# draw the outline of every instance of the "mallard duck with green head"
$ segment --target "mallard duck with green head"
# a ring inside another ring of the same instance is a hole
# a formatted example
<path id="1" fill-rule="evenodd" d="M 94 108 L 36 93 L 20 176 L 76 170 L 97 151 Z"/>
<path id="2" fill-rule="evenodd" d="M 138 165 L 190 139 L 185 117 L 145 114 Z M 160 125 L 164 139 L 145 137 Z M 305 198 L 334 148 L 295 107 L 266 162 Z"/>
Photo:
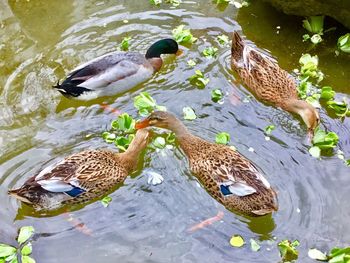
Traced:
<path id="1" fill-rule="evenodd" d="M 177 42 L 172 39 L 162 39 L 150 46 L 145 55 L 135 52 L 128 52 L 118 51 L 109 53 L 85 63 L 75 68 L 61 84 L 58 83 L 53 87 L 66 97 L 82 100 L 88 100 L 95 99 L 99 97 L 110 96 L 124 92 L 150 78 L 156 72 L 160 69 L 163 63 L 161 56 L 163 54 L 179 54 L 179 50 Z"/>
<path id="2" fill-rule="evenodd" d="M 205 140 L 190 133 L 183 123 L 172 114 L 168 112 L 155 111 L 144 120 L 136 124 L 136 128 L 142 128 L 152 126 L 168 129 L 174 132 L 181 147 L 189 161 L 190 169 L 204 186 L 211 196 L 212 196 L 221 203 L 228 209 L 252 216 L 262 216 L 277 211 L 278 207 L 277 197 L 276 193 L 264 176 L 254 164 L 237 151 L 230 148 L 229 146 L 212 143 Z"/>
<path id="3" fill-rule="evenodd" d="M 105 150 L 88 150 L 73 154 L 56 164 L 46 168 L 34 176 L 30 177 L 20 188 L 9 190 L 8 193 L 12 196 L 25 203 L 32 206 L 37 210 L 51 210 L 56 209 L 63 205 L 82 203 L 86 202 L 104 195 L 119 183 L 123 182 L 128 175 L 136 168 L 140 153 L 147 146 L 150 136 L 149 130 L 143 129 L 137 131 L 136 135 L 126 151 L 122 153 L 117 153 Z"/>

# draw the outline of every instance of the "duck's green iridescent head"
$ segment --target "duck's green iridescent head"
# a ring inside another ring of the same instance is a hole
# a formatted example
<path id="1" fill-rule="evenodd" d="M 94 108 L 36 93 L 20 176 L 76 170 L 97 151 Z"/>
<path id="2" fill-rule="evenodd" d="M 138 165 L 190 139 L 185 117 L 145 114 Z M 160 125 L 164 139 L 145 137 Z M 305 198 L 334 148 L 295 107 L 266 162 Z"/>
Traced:
<path id="1" fill-rule="evenodd" d="M 145 54 L 146 59 L 157 57 L 160 57 L 161 54 L 176 54 L 178 51 L 179 50 L 178 45 L 176 41 L 172 39 L 163 39 L 161 40 L 160 40 L 151 45 L 150 47 L 147 51 L 146 56 Z"/>

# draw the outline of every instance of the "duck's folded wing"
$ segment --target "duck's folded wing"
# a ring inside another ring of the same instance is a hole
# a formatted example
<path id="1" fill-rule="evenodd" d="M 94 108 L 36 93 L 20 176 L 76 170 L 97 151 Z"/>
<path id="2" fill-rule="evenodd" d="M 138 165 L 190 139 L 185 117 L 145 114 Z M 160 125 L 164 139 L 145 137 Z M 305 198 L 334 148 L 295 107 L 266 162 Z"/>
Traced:
<path id="1" fill-rule="evenodd" d="M 146 61 L 144 57 L 140 54 L 136 53 L 112 52 L 114 53 L 107 54 L 101 57 L 95 59 L 77 67 L 68 75 L 67 81 L 71 82 L 75 85 L 80 85 L 85 88 L 95 89 L 99 87 L 103 87 L 110 83 L 114 82 L 134 74 L 138 71 L 139 67 Z"/>

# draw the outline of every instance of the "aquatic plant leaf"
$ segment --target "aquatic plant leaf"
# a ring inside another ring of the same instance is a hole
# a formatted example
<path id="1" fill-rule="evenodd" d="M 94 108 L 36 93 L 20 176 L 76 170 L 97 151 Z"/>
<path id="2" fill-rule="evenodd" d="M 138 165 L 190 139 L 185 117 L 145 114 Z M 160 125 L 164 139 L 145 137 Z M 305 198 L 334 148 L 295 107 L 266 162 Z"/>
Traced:
<path id="1" fill-rule="evenodd" d="M 323 40 L 320 34 L 314 34 L 310 39 L 313 44 L 317 44 L 323 41 Z"/>
<path id="2" fill-rule="evenodd" d="M 32 245 L 30 242 L 24 246 L 21 251 L 21 255 L 30 255 L 32 252 Z"/>
<path id="3" fill-rule="evenodd" d="M 308 255 L 311 259 L 324 261 L 327 260 L 327 256 L 322 252 L 315 248 L 311 249 L 309 249 L 308 254 Z"/>
<path id="4" fill-rule="evenodd" d="M 23 244 L 25 242 L 33 235 L 35 230 L 34 231 L 34 227 L 30 226 L 23 226 L 25 227 L 21 227 L 19 233 L 17 240 L 19 244 Z"/>
<path id="5" fill-rule="evenodd" d="M 153 146 L 157 148 L 161 149 L 165 148 L 166 142 L 166 141 L 163 137 L 159 136 L 155 138 L 153 142 Z"/>
<path id="6" fill-rule="evenodd" d="M 348 166 L 350 166 L 350 159 L 349 159 L 345 161 L 345 164 Z"/>
<path id="7" fill-rule="evenodd" d="M 124 114 L 119 115 L 117 119 L 111 123 L 112 128 L 118 130 L 120 130 L 124 132 L 133 132 L 135 129 L 135 125 L 136 121 L 128 114 L 126 113 L 122 113 Z"/>
<path id="8" fill-rule="evenodd" d="M 230 245 L 234 247 L 242 247 L 245 243 L 244 238 L 243 240 L 242 236 L 238 235 L 233 235 L 230 240 Z"/>
<path id="9" fill-rule="evenodd" d="M 304 21 L 303 19 L 303 27 L 310 32 L 316 34 L 321 34 L 323 31 L 324 20 L 324 16 L 309 16 L 311 17 L 307 17 Z"/>
<path id="10" fill-rule="evenodd" d="M 219 89 L 215 89 L 211 91 L 211 97 L 212 101 L 216 102 L 220 102 L 218 101 L 222 100 L 223 96 L 223 92 Z"/>
<path id="11" fill-rule="evenodd" d="M 316 128 L 314 136 L 312 140 L 313 146 L 318 146 L 321 150 L 326 149 L 334 148 L 337 145 L 339 138 L 337 134 L 333 132 L 326 132 L 318 127 L 319 128 Z"/>
<path id="12" fill-rule="evenodd" d="M 194 111 L 191 107 L 184 107 L 183 109 L 184 119 L 187 120 L 193 120 L 197 118 L 197 117 Z"/>
<path id="13" fill-rule="evenodd" d="M 193 60 L 191 59 L 187 61 L 187 63 L 190 67 L 194 67 L 196 64 L 197 63 Z"/>
<path id="14" fill-rule="evenodd" d="M 295 247 L 299 246 L 299 241 L 296 240 L 292 242 L 288 240 L 284 240 L 279 243 L 278 242 L 278 246 L 280 253 L 281 256 L 284 261 L 289 261 L 296 260 L 298 257 L 298 251 Z"/>
<path id="15" fill-rule="evenodd" d="M 337 247 L 331 250 L 328 256 L 329 260 L 328 262 L 331 263 L 346 263 L 350 262 L 350 247 L 341 248 L 337 248 Z"/>
<path id="16" fill-rule="evenodd" d="M 333 87 L 327 86 L 323 86 L 321 90 L 321 94 L 320 98 L 323 99 L 328 100 L 332 99 L 335 95 L 335 93 L 332 88 Z"/>
<path id="17" fill-rule="evenodd" d="M 138 111 L 141 116 L 146 116 L 148 115 L 156 109 L 159 110 L 165 111 L 166 109 L 166 107 L 158 105 L 157 105 L 156 101 L 152 98 L 148 92 L 141 92 L 139 95 L 134 98 L 134 107 L 139 110 Z"/>
<path id="18" fill-rule="evenodd" d="M 218 37 L 217 35 L 217 40 L 221 45 L 225 45 L 229 43 L 229 39 L 227 35 L 219 35 Z"/>
<path id="19" fill-rule="evenodd" d="M 197 86 L 199 88 L 204 88 L 209 82 L 210 81 L 209 78 L 205 78 L 203 74 L 200 70 L 195 70 L 195 74 L 190 77 L 189 80 L 191 84 Z"/>
<path id="20" fill-rule="evenodd" d="M 215 58 L 217 57 L 218 49 L 215 47 L 210 46 L 210 47 L 205 48 L 202 53 L 206 58 Z"/>
<path id="21" fill-rule="evenodd" d="M 159 6 L 162 2 L 162 0 L 149 0 L 150 3 L 154 5 Z"/>
<path id="22" fill-rule="evenodd" d="M 338 48 L 342 51 L 346 53 L 350 53 L 350 33 L 348 33 L 344 35 L 339 38 L 337 44 Z"/>
<path id="23" fill-rule="evenodd" d="M 131 37 L 124 37 L 120 45 L 120 49 L 124 51 L 127 51 L 129 48 L 129 42 L 131 39 Z"/>
<path id="24" fill-rule="evenodd" d="M 222 132 L 217 134 L 215 139 L 216 143 L 221 144 L 227 145 L 229 143 L 230 139 L 230 134 L 229 134 L 225 132 Z"/>
<path id="25" fill-rule="evenodd" d="M 105 196 L 105 197 L 101 199 L 101 202 L 104 207 L 108 207 L 111 201 L 112 201 L 112 197 L 108 196 Z"/>
<path id="26" fill-rule="evenodd" d="M 122 151 L 126 151 L 126 150 L 134 138 L 136 136 L 133 134 L 127 134 L 129 135 L 121 136 L 117 136 L 115 140 L 114 141 L 115 146 Z"/>
<path id="27" fill-rule="evenodd" d="M 304 79 L 308 77 L 314 78 L 317 79 L 318 82 L 322 81 L 324 75 L 318 68 L 318 56 L 316 55 L 312 56 L 309 54 L 304 54 L 300 57 L 299 62 L 301 65 L 300 73 L 302 78 Z"/>
<path id="28" fill-rule="evenodd" d="M 14 255 L 11 257 L 6 258 L 6 262 L 13 263 L 18 263 L 17 255 Z"/>
<path id="29" fill-rule="evenodd" d="M 275 126 L 273 125 L 270 125 L 266 126 L 264 130 L 265 130 L 265 133 L 269 135 L 270 133 L 271 135 L 271 133 L 275 128 Z"/>
<path id="30" fill-rule="evenodd" d="M 21 259 L 22 259 L 22 263 L 36 263 L 36 261 L 32 258 L 28 256 L 22 256 Z"/>
<path id="31" fill-rule="evenodd" d="M 9 245 L 0 243 L 0 258 L 3 258 L 8 257 L 16 253 L 16 248 Z"/>
<path id="32" fill-rule="evenodd" d="M 185 29 L 185 25 L 179 25 L 179 26 L 174 29 L 173 29 L 172 33 L 175 40 L 180 44 L 191 44 L 197 40 L 197 38 L 193 37 L 189 29 Z"/>
<path id="33" fill-rule="evenodd" d="M 344 117 L 348 115 L 349 115 L 349 111 L 348 104 L 344 101 L 341 102 L 332 100 L 333 101 L 328 101 L 327 104 L 328 108 L 332 109 L 338 117 Z"/>
<path id="34" fill-rule="evenodd" d="M 309 148 L 309 152 L 311 155 L 312 156 L 316 158 L 320 158 L 321 152 L 321 150 L 318 146 L 314 146 Z"/>
<path id="35" fill-rule="evenodd" d="M 183 2 L 180 0 L 165 0 L 165 3 L 168 3 L 173 5 L 174 6 L 178 6 Z"/>
<path id="36" fill-rule="evenodd" d="M 254 239 L 250 239 L 251 250 L 255 252 L 259 251 L 261 247 L 260 246 Z"/>

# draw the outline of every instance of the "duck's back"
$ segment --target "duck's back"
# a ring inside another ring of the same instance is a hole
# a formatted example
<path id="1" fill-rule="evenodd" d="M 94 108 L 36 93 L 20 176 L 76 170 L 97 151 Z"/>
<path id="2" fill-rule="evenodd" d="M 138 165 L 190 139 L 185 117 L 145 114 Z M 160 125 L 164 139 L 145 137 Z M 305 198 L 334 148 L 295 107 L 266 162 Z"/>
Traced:
<path id="1" fill-rule="evenodd" d="M 298 98 L 295 80 L 286 71 L 279 67 L 276 61 L 271 57 L 261 51 L 254 49 L 244 42 L 238 32 L 234 32 L 232 40 L 231 57 L 231 68 L 237 72 L 244 83 L 246 85 L 255 93 L 257 97 L 263 100 L 274 104 L 278 106 L 283 106 L 285 102 L 290 99 Z"/>

